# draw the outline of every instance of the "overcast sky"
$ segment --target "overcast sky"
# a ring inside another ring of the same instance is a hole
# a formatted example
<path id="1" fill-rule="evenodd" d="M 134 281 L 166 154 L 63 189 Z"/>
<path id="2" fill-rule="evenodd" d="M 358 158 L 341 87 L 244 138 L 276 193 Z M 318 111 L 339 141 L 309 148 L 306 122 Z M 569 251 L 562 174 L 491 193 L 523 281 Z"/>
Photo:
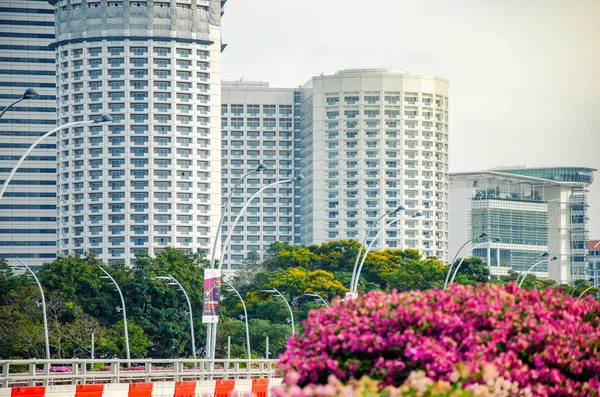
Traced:
<path id="1" fill-rule="evenodd" d="M 223 79 L 267 80 L 275 87 L 295 87 L 306 82 L 311 76 L 351 67 L 396 67 L 416 74 L 433 75 L 448 79 L 450 83 L 450 172 L 470 171 L 508 165 L 567 166 L 600 167 L 600 1 L 504 0 L 489 1 L 477 0 L 427 1 L 377 0 L 230 0 L 226 5 L 222 36 L 228 45 L 223 57 Z M 590 197 L 591 212 L 590 239 L 600 239 L 600 171 Z"/>

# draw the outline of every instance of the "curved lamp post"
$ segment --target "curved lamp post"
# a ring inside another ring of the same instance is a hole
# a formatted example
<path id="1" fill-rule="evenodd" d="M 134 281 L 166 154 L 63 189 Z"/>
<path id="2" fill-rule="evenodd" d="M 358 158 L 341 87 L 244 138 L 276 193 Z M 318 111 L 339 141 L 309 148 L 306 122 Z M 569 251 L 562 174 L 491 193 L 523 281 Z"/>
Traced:
<path id="1" fill-rule="evenodd" d="M 130 353 L 127 324 L 126 309 L 124 299 L 121 290 L 119 286 L 111 275 L 101 266 L 99 266 L 100 270 L 106 275 L 99 278 L 109 278 L 116 288 L 119 294 L 121 300 L 123 316 L 124 326 L 124 333 L 126 348 L 126 354 L 129 366 L 131 365 L 130 358 Z"/>
<path id="2" fill-rule="evenodd" d="M 251 360 L 251 351 L 250 344 L 249 331 L 248 316 L 246 306 L 244 301 L 238 291 L 228 282 L 224 280 L 221 281 L 226 285 L 229 286 L 238 297 L 243 306 L 245 322 L 246 332 L 246 338 L 247 350 L 248 360 Z"/>
<path id="3" fill-rule="evenodd" d="M 196 353 L 195 338 L 193 318 L 191 302 L 187 293 L 183 287 L 175 278 L 170 275 L 165 276 L 161 276 L 153 277 L 154 280 L 168 281 L 168 285 L 174 285 L 178 286 L 183 293 L 186 299 L 188 305 L 189 313 L 190 325 L 191 339 L 193 359 L 196 360 Z M 196 363 L 193 364 L 196 365 Z"/>
<path id="4" fill-rule="evenodd" d="M 539 261 L 533 265 L 527 270 L 523 273 L 523 277 L 520 282 L 518 286 L 520 288 L 522 285 L 528 274 L 537 266 L 542 263 L 547 262 L 548 262 L 559 259 L 555 256 L 550 259 L 544 259 L 540 261 Z"/>
<path id="5" fill-rule="evenodd" d="M 580 294 L 578 298 L 582 298 L 583 295 L 589 290 L 593 288 L 597 288 L 600 287 L 600 284 L 597 284 L 589 287 Z"/>
<path id="6" fill-rule="evenodd" d="M 1 200 L 12 178 L 18 169 L 26 158 L 37 145 L 43 140 L 54 133 L 62 129 L 70 127 L 101 123 L 108 122 L 112 121 L 112 117 L 108 115 L 102 115 L 100 119 L 68 123 L 64 125 L 58 127 L 48 132 L 36 140 L 19 160 L 6 179 L 0 191 L 0 200 Z"/>
<path id="7" fill-rule="evenodd" d="M 258 190 L 256 193 L 249 198 L 244 206 L 240 211 L 231 226 L 226 239 L 221 249 L 221 254 L 218 266 L 218 270 L 222 269 L 223 262 L 226 249 L 230 241 L 237 224 L 244 213 L 253 200 L 265 190 L 278 184 L 288 183 L 296 181 L 300 181 L 304 179 L 303 174 L 298 174 L 293 178 L 277 181 L 267 185 Z M 207 358 L 215 358 L 217 323 L 212 323 L 207 328 Z"/>
<path id="8" fill-rule="evenodd" d="M 516 282 L 518 285 L 521 277 L 525 272 L 526 271 L 524 271 L 520 271 L 518 274 L 516 281 Z M 543 259 L 546 259 L 549 255 L 549 253 L 548 252 L 544 252 L 539 256 Z M 537 260 L 536 258 L 533 262 L 535 263 Z M 526 264 L 529 265 L 529 264 L 530 263 Z"/>
<path id="9" fill-rule="evenodd" d="M 296 334 L 295 333 L 295 330 L 293 313 L 291 307 L 288 302 L 285 298 L 276 288 L 271 288 L 273 289 L 266 290 L 262 290 L 262 292 L 275 294 L 282 298 L 285 303 L 286 304 L 289 311 L 290 315 L 292 330 L 292 335 Z"/>
<path id="10" fill-rule="evenodd" d="M 448 283 L 451 272 L 452 269 L 460 253 L 465 246 L 471 242 L 479 239 L 488 237 L 487 233 L 483 232 L 482 234 L 477 237 L 474 237 L 466 241 L 459 249 L 456 253 L 452 261 L 450 262 L 446 276 L 444 284 L 444 289 L 445 289 Z"/>
<path id="11" fill-rule="evenodd" d="M 594 278 L 589 278 L 591 279 L 581 281 L 581 282 L 576 285 L 573 286 L 573 289 L 570 295 L 572 297 L 573 297 L 576 290 L 576 289 L 589 281 L 589 282 L 593 282 Z"/>
<path id="12" fill-rule="evenodd" d="M 304 293 L 303 295 L 317 298 L 322 301 L 324 305 L 328 308 L 329 308 L 329 304 L 317 293 Z"/>
<path id="13" fill-rule="evenodd" d="M 41 294 L 42 308 L 44 329 L 45 347 L 46 359 L 50 361 L 49 337 L 47 319 L 46 307 L 45 298 L 42 286 L 37 277 L 30 267 L 18 258 L 16 258 L 29 272 L 31 274 L 39 288 Z"/>
<path id="14" fill-rule="evenodd" d="M 213 249 L 211 253 L 211 258 L 210 265 L 211 269 L 214 269 L 215 256 L 217 245 L 221 235 L 221 228 L 223 220 L 228 208 L 233 195 L 239 185 L 249 176 L 255 173 L 260 172 L 267 169 L 267 168 L 264 164 L 260 163 L 256 169 L 242 176 L 231 190 L 229 194 L 226 202 L 222 210 L 220 219 L 218 224 L 217 231 L 217 235 L 214 240 Z"/>
<path id="15" fill-rule="evenodd" d="M 448 286 L 453 283 L 456 276 L 460 267 L 466 258 L 466 256 L 461 259 L 461 260 L 455 269 L 453 274 L 449 282 L 444 288 L 445 290 L 447 286 Z M 489 243 L 489 241 L 486 241 L 476 245 L 470 250 L 468 255 L 472 253 L 475 249 L 481 246 L 485 245 Z M 497 242 L 502 241 L 498 238 L 492 238 L 492 242 Z M 490 236 L 485 236 L 488 237 Z"/>
<path id="16" fill-rule="evenodd" d="M 359 262 L 364 245 L 365 246 L 368 239 L 372 231 L 380 220 L 384 217 L 390 215 L 394 215 L 400 211 L 404 210 L 406 208 L 400 204 L 395 210 L 387 212 L 383 214 L 373 222 L 367 231 L 362 241 L 358 252 L 355 261 L 352 273 L 351 281 L 350 286 L 354 285 L 355 281 L 356 273 Z"/>
<path id="17" fill-rule="evenodd" d="M 354 281 L 354 285 L 351 285 L 350 293 L 355 294 L 357 290 L 359 280 L 361 271 L 363 267 L 368 254 L 373 246 L 375 242 L 381 234 L 383 232 L 390 226 L 400 221 L 400 220 L 407 219 L 406 217 L 399 217 L 384 225 L 377 233 L 367 248 L 363 256 L 359 266 L 357 270 L 356 276 Z M 417 212 L 410 218 L 415 218 L 423 215 L 421 212 Z"/>
<path id="18" fill-rule="evenodd" d="M 0 114 L 0 118 L 11 108 L 15 105 L 24 100 L 29 99 L 35 99 L 39 97 L 39 95 L 36 90 L 32 88 L 27 88 L 22 97 L 5 107 Z"/>

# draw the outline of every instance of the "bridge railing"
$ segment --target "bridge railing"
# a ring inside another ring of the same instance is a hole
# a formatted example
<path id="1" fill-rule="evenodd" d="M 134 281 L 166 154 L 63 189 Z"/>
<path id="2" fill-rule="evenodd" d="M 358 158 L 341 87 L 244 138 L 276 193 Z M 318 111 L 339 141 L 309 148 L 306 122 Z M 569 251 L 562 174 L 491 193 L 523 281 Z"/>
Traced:
<path id="1" fill-rule="evenodd" d="M 18 386 L 82 384 L 151 382 L 162 381 L 216 380 L 262 378 L 271 378 L 279 376 L 277 364 L 278 360 L 268 359 L 249 360 L 245 359 L 213 360 L 200 359 L 196 360 L 186 359 L 145 359 L 128 361 L 123 359 L 54 359 L 50 360 L 0 360 L 0 388 Z"/>

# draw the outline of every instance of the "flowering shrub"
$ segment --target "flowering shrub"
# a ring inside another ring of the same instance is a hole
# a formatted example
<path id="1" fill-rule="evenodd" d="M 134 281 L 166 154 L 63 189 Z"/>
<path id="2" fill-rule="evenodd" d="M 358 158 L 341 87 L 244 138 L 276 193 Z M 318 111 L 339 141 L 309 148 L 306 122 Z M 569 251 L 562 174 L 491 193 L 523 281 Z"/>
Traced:
<path id="1" fill-rule="evenodd" d="M 306 321 L 304 333 L 290 340 L 286 351 L 281 357 L 280 366 L 284 372 L 297 371 L 299 387 L 328 384 L 329 374 L 344 382 L 366 376 L 376 381 L 379 389 L 402 386 L 409 377 L 421 370 L 433 382 L 458 382 L 457 373 L 462 374 L 460 382 L 465 387 L 487 384 L 483 377 L 484 369 L 494 368 L 500 381 L 532 392 L 534 396 L 600 395 L 600 328 L 599 323 L 600 303 L 590 298 L 578 300 L 551 289 L 545 291 L 517 289 L 515 283 L 507 286 L 488 285 L 477 288 L 455 285 L 449 290 L 433 290 L 386 294 L 382 292 L 372 292 L 353 300 L 339 301 L 329 309 L 313 310 Z"/>

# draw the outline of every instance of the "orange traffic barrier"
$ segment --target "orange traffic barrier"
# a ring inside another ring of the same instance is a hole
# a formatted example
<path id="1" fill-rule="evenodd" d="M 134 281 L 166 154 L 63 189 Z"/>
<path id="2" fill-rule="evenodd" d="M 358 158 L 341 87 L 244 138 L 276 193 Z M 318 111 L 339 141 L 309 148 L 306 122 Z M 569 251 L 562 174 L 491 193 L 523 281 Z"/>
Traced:
<path id="1" fill-rule="evenodd" d="M 252 379 L 252 393 L 257 397 L 268 397 L 269 380 L 270 379 Z"/>
<path id="2" fill-rule="evenodd" d="M 27 387 L 13 387 L 11 391 L 11 397 L 44 397 L 45 391 L 45 386 L 29 386 Z"/>
<path id="3" fill-rule="evenodd" d="M 104 385 L 100 384 L 87 384 L 83 385 L 77 385 L 76 390 L 75 397 L 102 397 L 104 389 Z"/>
<path id="4" fill-rule="evenodd" d="M 151 397 L 153 384 L 151 383 L 132 383 L 130 384 L 129 385 L 129 390 L 128 397 Z"/>
<path id="5" fill-rule="evenodd" d="M 195 393 L 196 383 L 195 381 L 179 381 L 181 382 L 176 382 L 175 387 L 174 397 L 194 397 Z"/>
<path id="6" fill-rule="evenodd" d="M 216 382 L 215 389 L 215 393 L 214 397 L 229 397 L 230 395 L 233 391 L 235 386 L 235 380 L 217 380 Z"/>

